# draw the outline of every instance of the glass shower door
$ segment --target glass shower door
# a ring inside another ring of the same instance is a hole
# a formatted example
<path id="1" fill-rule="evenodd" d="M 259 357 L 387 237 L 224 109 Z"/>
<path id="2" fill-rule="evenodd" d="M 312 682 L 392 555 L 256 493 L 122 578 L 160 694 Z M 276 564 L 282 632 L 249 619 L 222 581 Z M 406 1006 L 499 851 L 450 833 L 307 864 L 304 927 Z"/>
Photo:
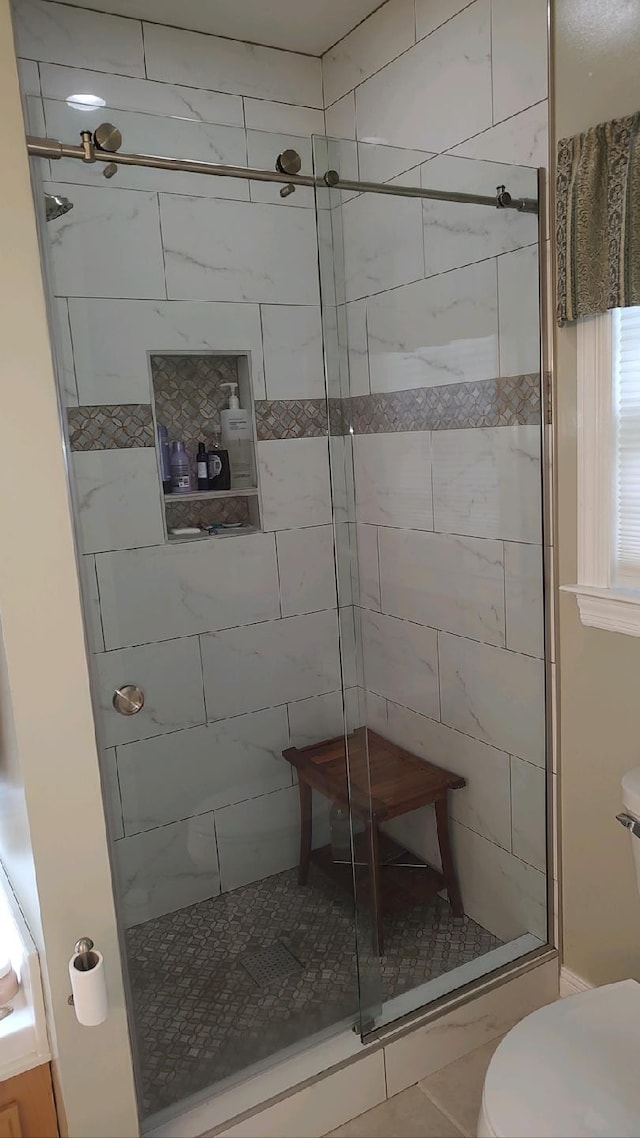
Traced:
<path id="1" fill-rule="evenodd" d="M 336 577 L 313 190 L 300 190 L 283 200 L 276 185 L 124 166 L 105 181 L 102 165 L 69 160 L 34 164 L 67 443 L 112 858 L 142 1115 L 156 1117 L 229 1080 L 244 1078 L 282 1053 L 336 1030 L 350 1030 L 358 1015 L 352 894 L 339 891 L 313 865 L 306 885 L 298 880 L 301 824 L 295 766 L 284 753 L 343 734 L 344 696 L 337 616 Z M 49 96 L 32 106 L 32 132 L 73 142 L 108 118 L 123 134 L 123 149 L 228 163 L 273 168 L 282 138 L 237 126 L 147 114 L 143 106 L 81 108 Z M 232 384 L 251 425 L 249 471 L 231 467 L 231 487 L 199 485 L 197 454 L 200 442 L 213 454 Z M 190 464 L 183 487 L 162 465 L 162 434 L 183 444 Z M 312 806 L 312 847 L 331 847 L 330 801 L 316 794 Z M 289 137 L 310 168 L 311 141 Z"/>
<path id="2" fill-rule="evenodd" d="M 547 941 L 545 700 L 538 232 L 537 215 L 475 205 L 328 188 L 317 190 L 317 216 L 327 385 L 332 411 L 331 444 L 341 629 L 354 645 L 353 692 L 347 720 L 347 777 L 362 782 L 359 741 L 365 736 L 368 808 L 351 803 L 364 1034 L 543 945 Z M 315 138 L 315 173 L 336 170 L 342 178 L 491 196 L 504 184 L 513 197 L 537 200 L 537 170 L 408 150 L 378 143 Z M 372 902 L 366 861 L 357 851 L 375 819 L 381 885 L 378 910 Z"/>

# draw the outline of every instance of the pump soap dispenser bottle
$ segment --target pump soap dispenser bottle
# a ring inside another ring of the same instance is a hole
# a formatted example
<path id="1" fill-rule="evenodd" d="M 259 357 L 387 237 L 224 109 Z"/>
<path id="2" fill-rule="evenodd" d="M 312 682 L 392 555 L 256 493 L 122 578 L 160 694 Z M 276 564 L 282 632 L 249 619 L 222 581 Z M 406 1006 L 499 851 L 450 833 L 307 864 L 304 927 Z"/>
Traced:
<path id="1" fill-rule="evenodd" d="M 252 434 L 249 412 L 241 408 L 237 394 L 238 382 L 228 382 L 219 384 L 222 389 L 230 389 L 228 408 L 220 413 L 222 446 L 228 453 L 231 472 L 231 489 L 244 489 L 253 487 Z"/>

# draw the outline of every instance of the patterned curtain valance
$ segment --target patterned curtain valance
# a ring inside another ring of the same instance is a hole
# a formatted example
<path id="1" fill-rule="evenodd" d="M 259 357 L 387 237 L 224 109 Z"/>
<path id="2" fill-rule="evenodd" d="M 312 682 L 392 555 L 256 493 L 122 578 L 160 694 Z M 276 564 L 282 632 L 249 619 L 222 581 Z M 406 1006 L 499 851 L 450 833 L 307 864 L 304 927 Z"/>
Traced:
<path id="1" fill-rule="evenodd" d="M 640 112 L 633 115 L 602 124 L 572 138 L 560 140 L 558 144 L 556 203 L 558 324 L 614 308 L 640 304 Z"/>

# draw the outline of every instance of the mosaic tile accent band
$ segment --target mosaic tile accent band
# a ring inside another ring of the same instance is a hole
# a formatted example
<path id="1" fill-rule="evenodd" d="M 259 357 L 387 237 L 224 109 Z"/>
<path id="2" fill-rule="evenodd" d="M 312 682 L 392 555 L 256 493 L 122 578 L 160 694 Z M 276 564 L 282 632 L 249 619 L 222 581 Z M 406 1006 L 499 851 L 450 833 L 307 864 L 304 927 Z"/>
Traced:
<path id="1" fill-rule="evenodd" d="M 488 380 L 328 400 L 331 435 L 385 433 L 521 425 L 538 425 L 541 421 L 540 376 L 534 373 Z M 154 445 L 151 409 L 147 404 L 69 408 L 71 450 L 91 450 Z M 327 401 L 323 399 L 289 400 L 258 400 L 255 404 L 257 439 L 261 441 L 323 436 L 327 434 Z M 218 421 L 220 407 L 217 401 L 208 402 L 209 395 L 193 380 L 193 391 L 163 405 L 164 419 L 178 438 L 186 431 L 190 436 L 187 419 L 193 423 L 194 399 L 199 403 L 197 421 L 205 428 Z M 183 382 L 177 374 L 170 376 L 162 375 L 171 388 Z M 156 389 L 156 400 L 162 402 L 164 395 L 162 381 Z M 188 439 L 189 452 L 195 454 L 195 440 Z M 185 357 L 192 367 L 195 357 Z M 224 362 L 217 356 L 217 368 Z M 152 357 L 164 362 L 168 357 Z"/>
<path id="2" fill-rule="evenodd" d="M 536 373 L 481 381 L 352 397 L 344 401 L 345 433 L 352 427 L 355 434 L 390 433 L 406 431 L 437 430 L 505 426 L 522 424 L 535 425 L 541 422 L 540 380 Z"/>
<path id="3" fill-rule="evenodd" d="M 154 446 L 154 433 L 151 404 L 129 404 L 127 405 L 102 405 L 73 407 L 68 409 L 70 445 L 73 451 L 86 451 Z"/>
<path id="4" fill-rule="evenodd" d="M 222 499 L 200 500 L 185 502 L 166 499 L 165 504 L 167 525 L 168 529 L 189 526 L 199 527 L 212 525 L 217 523 L 224 524 L 232 524 L 241 523 L 245 525 L 249 525 L 249 499 L 244 497 Z"/>
<path id="5" fill-rule="evenodd" d="M 327 401 L 323 399 L 261 400 L 255 403 L 257 436 L 259 441 L 281 439 L 323 436 L 327 434 Z"/>

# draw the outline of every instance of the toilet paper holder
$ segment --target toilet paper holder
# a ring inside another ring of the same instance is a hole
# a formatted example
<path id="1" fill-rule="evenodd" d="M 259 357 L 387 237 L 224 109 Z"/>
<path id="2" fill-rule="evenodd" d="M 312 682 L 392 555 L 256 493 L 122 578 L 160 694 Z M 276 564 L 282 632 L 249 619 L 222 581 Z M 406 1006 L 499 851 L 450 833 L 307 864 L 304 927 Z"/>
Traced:
<path id="1" fill-rule="evenodd" d="M 83 937 L 78 940 L 74 946 L 74 956 L 73 954 L 74 967 L 79 971 L 89 971 L 97 965 L 99 961 L 98 955 L 93 951 L 94 947 L 94 943 L 92 939 L 88 937 Z M 72 993 L 68 998 L 68 1004 L 74 1007 L 74 997 Z"/>
<path id="2" fill-rule="evenodd" d="M 75 944 L 73 954 L 69 962 L 69 971 L 72 993 L 68 998 L 68 1004 L 74 1008 L 78 1021 L 85 1026 L 96 1026 L 106 1019 L 108 1012 L 108 1006 L 103 955 L 94 948 L 94 943 L 91 938 L 82 937 Z"/>
<path id="3" fill-rule="evenodd" d="M 85 972 L 93 969 L 99 962 L 99 957 L 97 953 L 93 951 L 94 947 L 94 943 L 92 939 L 88 937 L 82 937 L 76 943 L 74 947 L 74 954 L 75 960 L 74 965 L 77 970 Z"/>

